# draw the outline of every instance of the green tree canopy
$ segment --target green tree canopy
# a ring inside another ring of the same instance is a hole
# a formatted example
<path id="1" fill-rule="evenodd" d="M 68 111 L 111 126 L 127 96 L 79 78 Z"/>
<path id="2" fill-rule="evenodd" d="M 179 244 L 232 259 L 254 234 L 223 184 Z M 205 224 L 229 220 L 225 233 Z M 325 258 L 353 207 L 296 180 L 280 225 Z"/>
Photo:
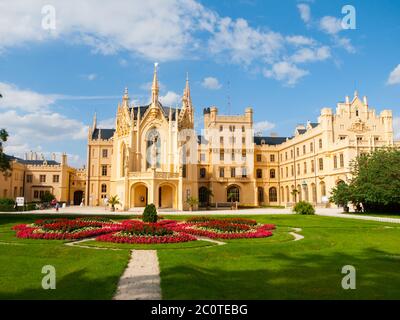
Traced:
<path id="1" fill-rule="evenodd" d="M 6 171 L 11 169 L 10 164 L 9 158 L 3 153 L 3 143 L 7 141 L 8 137 L 8 134 L 6 130 L 4 129 L 0 129 L 0 172 L 6 172 Z"/>
<path id="2" fill-rule="evenodd" d="M 353 204 L 363 204 L 364 211 L 375 212 L 400 212 L 400 150 L 392 149 L 381 149 L 372 153 L 358 157 L 352 164 L 352 172 L 353 178 L 349 187 L 351 197 Z"/>

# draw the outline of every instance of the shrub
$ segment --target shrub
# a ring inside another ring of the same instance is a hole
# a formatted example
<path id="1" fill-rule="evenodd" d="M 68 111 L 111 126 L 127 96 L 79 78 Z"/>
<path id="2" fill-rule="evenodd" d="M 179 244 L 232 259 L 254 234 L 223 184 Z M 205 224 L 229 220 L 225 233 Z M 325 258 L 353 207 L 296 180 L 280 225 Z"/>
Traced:
<path id="1" fill-rule="evenodd" d="M 45 203 L 49 203 L 56 198 L 55 197 L 52 193 L 48 192 L 50 191 L 45 191 L 45 192 L 41 198 L 41 201 Z"/>
<path id="2" fill-rule="evenodd" d="M 293 211 L 298 214 L 307 215 L 313 215 L 315 214 L 315 210 L 313 206 L 309 203 L 305 201 L 300 201 L 294 206 Z"/>
<path id="3" fill-rule="evenodd" d="M 158 222 L 157 221 L 157 212 L 156 208 L 154 204 L 150 204 L 146 206 L 143 213 L 143 222 L 154 223 Z"/>
<path id="4" fill-rule="evenodd" d="M 13 206 L 15 205 L 15 201 L 13 199 L 7 198 L 0 198 L 0 205 Z"/>
<path id="5" fill-rule="evenodd" d="M 0 204 L 0 212 L 10 212 L 15 211 L 14 205 L 8 205 Z"/>

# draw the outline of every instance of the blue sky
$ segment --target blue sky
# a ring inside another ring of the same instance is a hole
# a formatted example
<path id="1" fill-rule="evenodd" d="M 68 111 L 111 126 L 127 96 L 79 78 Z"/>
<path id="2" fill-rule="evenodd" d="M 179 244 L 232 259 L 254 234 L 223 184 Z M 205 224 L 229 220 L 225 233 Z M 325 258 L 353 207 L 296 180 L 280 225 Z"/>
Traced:
<path id="1" fill-rule="evenodd" d="M 31 150 L 48 154 L 52 152 L 67 152 L 73 165 L 83 165 L 86 157 L 86 129 L 96 111 L 101 125 L 109 127 L 113 122 L 117 104 L 126 85 L 134 103 L 147 103 L 154 62 L 159 62 L 159 76 L 164 103 L 176 105 L 184 88 L 186 72 L 189 72 L 192 96 L 199 130 L 201 126 L 203 108 L 212 105 L 219 107 L 221 113 L 241 113 L 248 105 L 254 108 L 257 128 L 266 134 L 291 135 L 297 123 L 316 121 L 321 107 L 334 107 L 348 95 L 352 96 L 355 89 L 362 95 L 368 95 L 370 105 L 378 110 L 392 109 L 396 118 L 395 125 L 399 140 L 400 112 L 400 4 L 396 1 L 316 1 L 274 0 L 203 1 L 187 0 L 111 1 L 99 3 L 93 0 L 49 1 L 36 0 L 20 2 L 1 0 L 0 7 L 0 91 L 4 96 L 0 101 L 0 127 L 5 127 L 11 135 L 5 151 L 20 156 Z M 356 29 L 342 29 L 342 7 L 350 3 L 356 10 Z M 55 29 L 44 29 L 41 23 L 51 21 L 55 9 Z"/>

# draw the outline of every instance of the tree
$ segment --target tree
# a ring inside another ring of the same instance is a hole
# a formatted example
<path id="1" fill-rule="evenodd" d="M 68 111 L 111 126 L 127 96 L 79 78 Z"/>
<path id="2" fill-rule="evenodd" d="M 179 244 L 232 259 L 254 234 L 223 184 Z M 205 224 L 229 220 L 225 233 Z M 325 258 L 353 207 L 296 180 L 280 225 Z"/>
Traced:
<path id="1" fill-rule="evenodd" d="M 41 201 L 44 203 L 50 203 L 53 199 L 54 201 L 55 197 L 51 192 L 47 191 L 45 191 L 43 195 L 41 197 Z"/>
<path id="2" fill-rule="evenodd" d="M 356 205 L 362 204 L 364 211 L 369 212 L 400 212 L 400 150 L 392 149 L 387 149 L 381 149 L 371 153 L 358 157 L 352 164 L 352 174 L 353 178 L 349 188 L 352 202 Z"/>
<path id="3" fill-rule="evenodd" d="M 3 143 L 7 141 L 8 137 L 8 134 L 6 130 L 4 129 L 0 129 L 0 172 L 5 172 L 11 169 L 9 158 L 3 153 Z"/>
<path id="4" fill-rule="evenodd" d="M 330 197 L 330 201 L 334 203 L 339 207 L 343 207 L 345 212 L 349 211 L 348 203 L 352 200 L 351 198 L 350 189 L 349 185 L 343 182 L 340 182 L 337 186 L 332 189 L 332 196 Z"/>
<path id="5" fill-rule="evenodd" d="M 206 208 L 208 209 L 210 205 L 210 198 L 213 197 L 214 197 L 214 195 L 211 189 L 207 188 L 205 188 L 204 191 L 203 191 L 206 198 L 207 199 L 206 204 Z"/>
<path id="6" fill-rule="evenodd" d="M 119 199 L 117 195 L 116 195 L 109 197 L 108 204 L 112 205 L 111 206 L 111 211 L 115 211 L 115 206 L 120 204 L 120 203 Z"/>
<path id="7" fill-rule="evenodd" d="M 294 198 L 294 201 L 296 204 L 297 200 L 297 194 L 300 192 L 296 189 L 293 189 L 291 192 L 291 194 Z"/>
<path id="8" fill-rule="evenodd" d="M 158 219 L 157 210 L 154 204 L 148 204 L 145 208 L 143 214 L 143 222 L 150 223 L 156 223 Z"/>
<path id="9" fill-rule="evenodd" d="M 186 202 L 190 207 L 190 211 L 192 211 L 194 206 L 195 206 L 199 204 L 199 200 L 197 198 L 193 197 L 188 197 L 190 198 L 187 198 Z"/>

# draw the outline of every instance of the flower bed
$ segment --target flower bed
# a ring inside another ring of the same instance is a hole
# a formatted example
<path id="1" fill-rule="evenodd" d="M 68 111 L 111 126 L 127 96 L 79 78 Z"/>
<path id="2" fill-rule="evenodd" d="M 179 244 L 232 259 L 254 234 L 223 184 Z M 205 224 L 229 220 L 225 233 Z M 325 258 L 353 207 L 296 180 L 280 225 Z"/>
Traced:
<path id="1" fill-rule="evenodd" d="M 102 234 L 119 231 L 123 228 L 122 224 L 110 222 L 104 222 L 97 220 L 92 221 L 88 220 L 80 219 L 71 220 L 67 219 L 48 219 L 46 220 L 36 220 L 33 224 L 23 225 L 18 225 L 12 228 L 17 231 L 16 236 L 20 238 L 62 240 L 71 239 L 80 239 L 97 236 Z"/>
<path id="2" fill-rule="evenodd" d="M 17 225 L 13 227 L 18 238 L 61 240 L 74 240 L 95 237 L 97 241 L 120 243 L 135 243 L 139 244 L 172 243 L 195 241 L 197 236 L 220 239 L 260 238 L 272 236 L 272 231 L 276 226 L 269 224 L 258 224 L 255 220 L 239 218 L 230 218 L 220 219 L 205 217 L 194 217 L 189 219 L 185 222 L 164 219 L 156 223 L 145 223 L 137 219 L 127 220 L 120 222 L 115 222 L 108 218 L 86 217 L 88 218 L 66 219 L 48 219 L 38 220 L 31 224 L 25 224 Z"/>
<path id="3" fill-rule="evenodd" d="M 140 221 L 131 220 L 127 220 L 122 222 L 123 227 L 120 231 L 110 234 L 103 235 L 96 238 L 97 241 L 120 243 L 135 243 L 139 244 L 162 243 L 172 243 L 193 241 L 198 240 L 194 236 L 184 233 L 176 232 L 173 228 L 177 226 L 177 222 L 172 220 L 166 220 L 156 223 L 144 223 Z"/>
<path id="4" fill-rule="evenodd" d="M 272 236 L 272 230 L 275 229 L 275 225 L 269 224 L 258 224 L 253 220 L 236 218 L 218 219 L 204 217 L 203 219 L 198 219 L 203 217 L 196 217 L 193 219 L 188 219 L 189 222 L 178 224 L 172 227 L 175 231 L 189 234 L 197 236 L 219 239 L 229 239 L 252 238 L 262 238 Z"/>

